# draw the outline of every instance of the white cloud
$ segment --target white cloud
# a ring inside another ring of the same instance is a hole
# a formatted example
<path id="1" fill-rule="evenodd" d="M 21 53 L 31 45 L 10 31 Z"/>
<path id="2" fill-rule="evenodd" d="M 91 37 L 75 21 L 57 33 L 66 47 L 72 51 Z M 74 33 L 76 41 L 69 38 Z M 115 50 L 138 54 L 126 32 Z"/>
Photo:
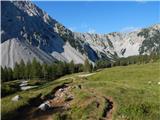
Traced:
<path id="1" fill-rule="evenodd" d="M 86 23 L 82 23 L 80 26 L 80 28 L 88 28 L 89 27 Z"/>
<path id="2" fill-rule="evenodd" d="M 120 32 L 130 32 L 135 31 L 141 29 L 138 27 L 128 26 L 130 27 L 125 27 L 120 30 Z"/>
<path id="3" fill-rule="evenodd" d="M 96 31 L 97 30 L 85 23 L 82 23 L 78 26 L 72 26 L 68 27 L 70 30 L 74 32 L 79 31 L 84 31 L 90 33 L 95 33 Z"/>
<path id="4" fill-rule="evenodd" d="M 147 2 L 146 0 L 134 0 L 138 3 L 143 4 Z"/>
<path id="5" fill-rule="evenodd" d="M 97 31 L 93 28 L 89 28 L 88 33 L 95 33 Z"/>

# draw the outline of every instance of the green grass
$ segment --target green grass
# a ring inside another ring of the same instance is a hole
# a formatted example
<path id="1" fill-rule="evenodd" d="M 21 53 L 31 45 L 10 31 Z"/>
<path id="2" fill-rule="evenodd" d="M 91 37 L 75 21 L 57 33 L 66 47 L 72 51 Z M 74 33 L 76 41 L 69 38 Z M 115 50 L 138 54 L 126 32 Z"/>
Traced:
<path id="1" fill-rule="evenodd" d="M 140 65 L 133 65 L 122 67 L 123 66 L 117 67 L 104 69 L 101 71 L 93 75 L 86 78 L 82 78 L 78 77 L 79 74 L 65 76 L 59 79 L 45 84 L 35 89 L 30 90 L 16 93 L 23 97 L 23 98 L 14 104 L 11 99 L 15 94 L 2 98 L 2 117 L 11 113 L 21 106 L 28 104 L 28 100 L 33 97 L 41 93 L 45 95 L 52 91 L 51 90 L 57 86 L 62 84 L 67 81 L 69 81 L 74 77 L 73 83 L 70 83 L 73 87 L 72 91 L 71 91 L 74 96 L 74 100 L 71 103 L 71 109 L 63 113 L 57 113 L 52 115 L 55 120 L 68 119 L 79 120 L 97 120 L 102 117 L 103 112 L 105 104 L 104 97 L 112 97 L 114 104 L 115 109 L 113 115 L 113 120 L 159 120 L 160 116 L 160 85 L 157 84 L 160 82 L 160 65 L 157 61 L 157 63 L 152 63 Z M 78 85 L 81 85 L 83 89 L 73 88 Z M 97 108 L 97 102 L 101 104 Z M 151 80 L 151 84 L 147 83 Z"/>
<path id="2" fill-rule="evenodd" d="M 10 119 L 17 115 L 18 113 L 15 111 L 19 108 L 28 104 L 29 99 L 33 98 L 41 93 L 42 93 L 43 97 L 44 96 L 51 92 L 55 87 L 60 85 L 66 82 L 72 81 L 69 79 L 65 79 L 67 80 L 61 80 L 49 82 L 43 85 L 43 86 L 41 85 L 40 87 L 33 89 L 25 91 L 17 92 L 9 96 L 5 97 L 1 99 L 1 114 L 3 119 Z M 19 101 L 15 102 L 13 102 L 11 101 L 12 97 L 16 96 L 14 95 L 20 95 L 22 97 Z"/>
<path id="3" fill-rule="evenodd" d="M 88 88 L 93 88 L 102 93 L 103 95 L 108 96 L 112 96 L 117 105 L 116 107 L 116 111 L 114 115 L 114 119 L 117 120 L 121 119 L 138 120 L 158 120 L 160 117 L 160 113 L 157 111 L 160 111 L 160 85 L 158 85 L 158 82 L 160 82 L 160 68 L 159 63 L 151 63 L 153 64 L 137 65 L 133 65 L 125 67 L 117 67 L 109 69 L 106 69 L 88 78 L 88 80 L 84 85 Z M 150 84 L 147 82 L 151 81 L 152 83 Z"/>

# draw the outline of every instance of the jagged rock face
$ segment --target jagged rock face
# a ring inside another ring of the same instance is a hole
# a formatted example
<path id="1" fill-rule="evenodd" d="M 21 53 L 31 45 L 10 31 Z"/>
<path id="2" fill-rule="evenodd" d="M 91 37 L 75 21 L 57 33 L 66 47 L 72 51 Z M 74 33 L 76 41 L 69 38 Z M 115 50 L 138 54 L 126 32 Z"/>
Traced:
<path id="1" fill-rule="evenodd" d="M 103 58 L 104 54 L 106 59 L 107 57 L 111 59 L 118 57 L 126 57 L 134 55 L 145 54 L 149 54 L 152 52 L 154 52 L 159 53 L 160 49 L 160 25 L 158 24 L 147 28 L 143 29 L 127 33 L 123 33 L 117 32 L 106 34 L 99 34 L 81 33 L 74 33 L 75 37 L 76 38 L 77 38 L 88 43 L 94 51 L 96 51 L 97 54 L 99 58 Z"/>
<path id="2" fill-rule="evenodd" d="M 28 60 L 32 60 L 35 56 L 36 59 L 42 63 L 50 63 L 56 60 L 59 60 L 69 62 L 72 60 L 76 63 L 83 63 L 85 59 L 86 55 L 81 54 L 80 52 L 70 45 L 70 43 L 66 41 L 57 33 L 57 29 L 56 25 L 58 24 L 61 26 L 58 22 L 54 20 L 50 17 L 43 11 L 37 7 L 29 1 L 23 1 L 19 2 L 15 1 L 3 1 L 2 4 L 2 22 L 1 35 L 2 41 L 1 39 L 2 57 L 2 66 L 6 66 L 13 67 L 15 63 L 15 62 L 19 62 L 22 58 L 26 63 Z"/>
<path id="3" fill-rule="evenodd" d="M 2 16 L 1 23 L 1 62 L 2 66 L 13 67 L 16 62 L 20 62 L 21 59 L 23 59 L 25 63 L 29 60 L 31 61 L 35 57 L 39 62 L 44 63 L 51 63 L 58 60 L 69 62 L 72 60 L 76 63 L 83 63 L 87 57 L 91 62 L 95 62 L 99 59 L 104 59 L 113 60 L 119 57 L 125 57 L 133 55 L 143 54 L 147 53 L 148 54 L 154 51 L 160 51 L 160 25 L 156 25 L 149 28 L 144 29 L 127 33 L 117 33 L 117 32 L 106 34 L 100 35 L 102 34 L 77 33 L 73 32 L 66 28 L 48 15 L 43 11 L 36 6 L 30 1 L 3 1 L 1 5 L 2 10 L 1 15 Z"/>

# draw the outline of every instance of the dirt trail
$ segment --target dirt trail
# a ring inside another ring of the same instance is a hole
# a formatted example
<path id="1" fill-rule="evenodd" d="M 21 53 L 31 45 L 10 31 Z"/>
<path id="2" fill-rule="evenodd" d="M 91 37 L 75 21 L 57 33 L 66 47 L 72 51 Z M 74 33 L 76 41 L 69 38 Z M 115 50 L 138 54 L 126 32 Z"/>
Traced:
<path id="1" fill-rule="evenodd" d="M 109 96 L 105 97 L 101 94 L 102 95 L 98 94 L 100 93 L 98 92 L 94 89 L 89 89 L 87 90 L 96 95 L 100 95 L 99 96 L 104 98 L 105 100 L 105 104 L 102 117 L 98 120 L 112 120 L 113 118 L 113 112 L 115 111 L 116 107 L 116 106 L 115 102 L 112 97 Z"/>
<path id="2" fill-rule="evenodd" d="M 53 90 L 47 97 L 41 98 L 41 95 L 31 100 L 30 101 L 31 104 L 28 106 L 22 108 L 18 110 L 19 112 L 19 114 L 16 119 L 19 120 L 53 120 L 52 117 L 53 114 L 57 112 L 61 112 L 65 111 L 70 108 L 70 102 L 72 101 L 73 97 L 71 93 L 70 92 L 71 87 L 67 84 L 62 84 L 64 85 L 59 86 L 54 89 Z"/>
<path id="3" fill-rule="evenodd" d="M 71 86 L 70 82 L 69 84 L 65 83 L 53 89 L 51 93 L 42 98 L 41 95 L 38 96 L 30 101 L 30 106 L 26 106 L 26 107 L 19 110 L 19 115 L 17 120 L 53 120 L 52 116 L 53 116 L 54 113 L 61 113 L 70 109 L 71 103 L 74 98 L 74 97 L 71 92 L 71 89 L 76 87 L 75 86 Z M 115 109 L 115 103 L 112 98 L 113 97 L 103 97 L 99 92 L 94 89 L 89 89 L 88 91 L 96 95 L 103 98 L 105 102 L 104 110 L 103 108 L 103 114 L 101 118 L 98 120 L 112 120 L 113 113 Z"/>
<path id="4" fill-rule="evenodd" d="M 112 120 L 113 112 L 115 109 L 115 105 L 112 98 L 110 97 L 105 97 L 105 101 L 106 107 L 105 105 L 103 116 L 101 117 L 104 117 L 100 120 Z"/>

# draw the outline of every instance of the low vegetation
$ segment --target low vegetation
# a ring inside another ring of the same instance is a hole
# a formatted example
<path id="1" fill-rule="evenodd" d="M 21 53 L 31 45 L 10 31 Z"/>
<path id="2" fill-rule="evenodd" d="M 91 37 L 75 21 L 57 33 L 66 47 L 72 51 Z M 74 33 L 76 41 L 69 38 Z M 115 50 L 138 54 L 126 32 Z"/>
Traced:
<path id="1" fill-rule="evenodd" d="M 19 63 L 20 64 L 16 63 L 14 68 L 13 69 L 5 67 L 6 68 L 3 68 L 1 67 L 2 74 L 1 79 L 2 77 L 2 82 L 11 81 L 11 80 L 26 79 L 32 79 L 36 78 L 44 80 L 56 79 L 64 75 L 68 74 L 75 73 L 83 71 L 83 65 L 81 64 L 74 64 L 72 60 L 70 63 L 61 62 L 57 62 L 52 64 L 41 64 L 35 59 L 33 59 L 32 64 L 29 60 L 27 64 L 25 64 L 23 60 Z"/>
<path id="2" fill-rule="evenodd" d="M 160 69 L 160 65 L 158 61 L 154 63 L 142 64 L 138 64 L 127 66 L 119 66 L 108 69 L 101 70 L 100 72 L 96 72 L 92 76 L 84 77 L 79 77 L 79 74 L 72 75 L 66 76 L 57 80 L 52 81 L 47 83 L 37 88 L 31 90 L 19 92 L 16 93 L 3 98 L 2 99 L 2 118 L 8 119 L 12 119 L 18 114 L 17 109 L 24 105 L 28 104 L 29 99 L 34 97 L 41 93 L 43 97 L 44 96 L 50 93 L 56 86 L 61 85 L 65 82 L 70 81 L 73 82 L 69 85 L 73 88 L 71 92 L 74 96 L 70 109 L 66 111 L 60 111 L 52 114 L 54 120 L 64 119 L 63 120 L 71 119 L 69 120 L 79 119 L 84 120 L 88 119 L 93 120 L 97 120 L 101 118 L 103 119 L 104 112 L 105 108 L 105 98 L 112 98 L 114 104 L 113 108 L 114 110 L 112 114 L 112 119 L 115 120 L 155 120 L 159 120 L 160 115 L 159 111 L 160 101 L 159 103 L 160 97 L 160 84 L 159 86 L 160 79 L 159 75 Z M 11 98 L 17 94 L 23 98 L 13 104 Z M 7 117 L 12 116 L 9 118 Z M 80 73 L 81 74 L 85 73 Z"/>
<path id="3" fill-rule="evenodd" d="M 72 62 L 68 63 L 58 62 L 51 65 L 44 64 L 40 64 L 35 60 L 31 63 L 24 64 L 22 60 L 20 64 L 16 64 L 15 69 L 7 68 L 2 68 L 2 100 L 1 98 L 2 106 L 2 119 L 6 120 L 17 119 L 20 113 L 20 109 L 25 109 L 25 106 L 32 104 L 31 100 L 40 95 L 43 97 L 49 96 L 57 86 L 63 85 L 64 83 L 68 82 L 71 87 L 70 93 L 74 96 L 69 109 L 66 111 L 58 111 L 51 116 L 55 120 L 63 119 L 64 120 L 71 119 L 69 120 L 79 119 L 84 120 L 88 119 L 93 120 L 104 119 L 104 117 L 112 117 L 113 120 L 154 120 L 158 120 L 160 116 L 159 112 L 160 88 L 160 79 L 159 75 L 160 71 L 159 56 L 154 54 L 149 55 L 151 56 L 145 55 L 137 56 L 133 56 L 119 59 L 113 62 L 103 61 L 98 61 L 94 67 L 86 59 L 84 66 L 80 65 L 81 64 L 76 65 Z M 39 87 L 25 91 L 21 91 L 19 85 L 23 79 L 29 79 L 28 85 L 35 85 Z M 110 104 L 105 101 L 112 101 L 112 111 L 109 116 L 106 112 L 109 109 L 105 106 Z M 21 96 L 19 100 L 15 102 L 11 99 L 17 95 Z M 93 74 L 85 74 L 83 73 L 94 72 Z M 100 69 L 105 68 L 107 69 Z M 82 73 L 75 73 L 80 72 Z"/>
<path id="4" fill-rule="evenodd" d="M 139 55 L 131 56 L 124 58 L 123 57 L 115 60 L 115 61 L 102 60 L 98 60 L 95 65 L 94 69 L 96 70 L 102 68 L 110 68 L 116 66 L 125 66 L 133 64 L 145 64 L 151 62 L 157 62 L 155 61 L 159 60 L 160 56 L 160 54 L 153 53 L 149 55 Z"/>

